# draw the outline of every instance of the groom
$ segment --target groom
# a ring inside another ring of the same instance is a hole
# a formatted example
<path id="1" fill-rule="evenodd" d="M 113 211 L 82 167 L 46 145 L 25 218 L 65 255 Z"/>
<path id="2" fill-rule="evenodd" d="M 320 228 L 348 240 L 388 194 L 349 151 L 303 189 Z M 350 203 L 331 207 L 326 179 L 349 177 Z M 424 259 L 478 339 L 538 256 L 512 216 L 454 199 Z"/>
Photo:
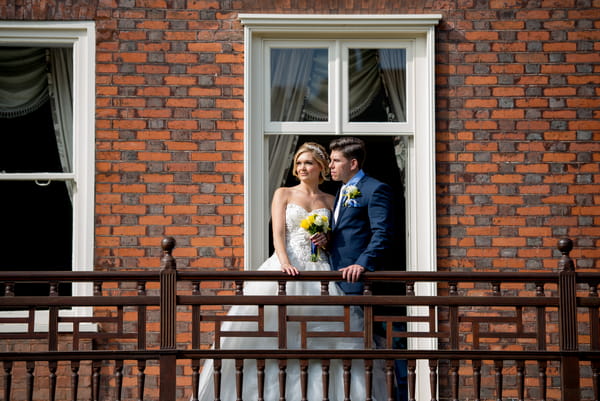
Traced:
<path id="1" fill-rule="evenodd" d="M 389 251 L 393 234 L 392 199 L 392 190 L 388 185 L 366 175 L 362 169 L 366 154 L 364 142 L 360 138 L 348 137 L 339 137 L 330 142 L 331 160 L 329 165 L 332 179 L 344 184 L 336 196 L 331 235 L 328 246 L 332 268 L 341 272 L 344 281 L 337 283 L 345 293 L 351 295 L 359 295 L 363 293 L 363 285 L 359 280 L 362 273 L 366 271 L 373 271 L 382 267 L 386 261 L 386 256 Z"/>

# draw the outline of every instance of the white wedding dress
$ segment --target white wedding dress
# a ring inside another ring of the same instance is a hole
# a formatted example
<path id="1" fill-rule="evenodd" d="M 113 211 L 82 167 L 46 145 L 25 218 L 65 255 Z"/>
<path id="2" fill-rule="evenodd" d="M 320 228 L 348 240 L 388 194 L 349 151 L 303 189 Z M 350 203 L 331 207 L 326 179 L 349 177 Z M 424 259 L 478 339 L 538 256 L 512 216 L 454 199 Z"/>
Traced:
<path id="1" fill-rule="evenodd" d="M 310 214 L 317 213 L 326 215 L 330 218 L 330 210 L 323 208 L 309 212 L 297 204 L 288 204 L 286 208 L 286 248 L 291 263 L 301 271 L 331 271 L 325 252 L 321 252 L 317 262 L 310 262 L 311 249 L 309 236 L 305 230 L 300 227 L 300 222 Z M 222 349 L 277 349 L 277 339 L 260 337 L 222 337 L 220 345 Z M 308 338 L 307 349 L 363 349 L 363 339 L 332 337 Z M 234 359 L 222 360 L 221 377 L 221 401 L 236 401 L 236 381 Z M 264 390 L 264 401 L 279 401 L 279 370 L 278 361 L 266 359 Z M 341 360 L 331 360 L 329 371 L 329 401 L 344 401 L 343 369 Z M 321 360 L 310 360 L 308 370 L 308 379 L 307 400 L 312 401 L 323 400 Z M 294 316 L 320 316 L 343 315 L 343 307 L 338 305 L 324 306 L 301 305 L 288 307 L 287 314 Z M 286 394 L 286 401 L 301 401 L 300 369 L 298 360 L 290 360 L 287 365 Z M 364 363 L 360 359 L 352 362 L 351 377 L 351 400 L 365 400 L 366 391 L 365 386 Z M 200 375 L 198 397 L 200 401 L 214 401 L 213 368 L 213 360 L 206 360 Z M 257 376 L 255 360 L 246 360 L 244 364 L 243 377 L 243 400 L 257 400 Z M 287 284 L 287 295 L 321 295 L 320 282 L 292 281 Z M 277 282 L 245 282 L 244 295 L 278 295 Z M 378 400 L 385 400 L 385 377 L 380 363 L 375 363 L 373 370 L 373 399 Z M 289 349 L 300 349 L 300 327 L 298 322 L 289 322 L 287 337 Z M 344 330 L 341 322 L 316 322 L 308 323 L 308 330 L 331 332 Z M 256 322 L 223 322 L 222 331 L 254 331 L 258 328 Z M 265 306 L 265 331 L 276 331 L 278 326 L 276 306 Z M 351 307 L 351 331 L 361 331 L 363 327 L 362 309 L 356 307 Z M 257 306 L 231 306 L 228 316 L 257 315 Z M 274 253 L 258 270 L 263 271 L 280 271 L 280 263 Z M 329 293 L 334 296 L 344 295 L 333 281 L 329 287 Z"/>

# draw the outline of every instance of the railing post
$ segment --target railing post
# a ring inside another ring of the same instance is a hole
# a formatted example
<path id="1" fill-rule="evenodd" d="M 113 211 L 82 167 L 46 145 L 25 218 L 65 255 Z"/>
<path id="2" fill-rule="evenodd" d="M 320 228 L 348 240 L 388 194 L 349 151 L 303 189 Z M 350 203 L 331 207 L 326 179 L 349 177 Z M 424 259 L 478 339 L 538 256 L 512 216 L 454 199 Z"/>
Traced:
<path id="1" fill-rule="evenodd" d="M 161 401 L 175 401 L 176 397 L 176 285 L 176 262 L 172 255 L 172 252 L 175 246 L 175 240 L 171 237 L 167 237 L 162 240 L 161 245 L 163 251 L 163 255 L 161 260 L 160 283 L 160 347 L 161 351 L 160 360 L 160 387 L 159 392 Z"/>
<path id="2" fill-rule="evenodd" d="M 569 254 L 573 247 L 573 242 L 569 239 L 561 239 L 558 244 L 558 248 L 562 255 L 558 263 L 559 271 L 558 289 L 559 297 L 559 312 L 560 348 L 561 352 L 578 351 L 577 324 L 577 315 L 576 276 L 574 264 Z M 561 357 L 561 392 L 563 401 L 576 401 L 580 400 L 579 369 L 579 358 L 574 355 L 563 354 Z"/>

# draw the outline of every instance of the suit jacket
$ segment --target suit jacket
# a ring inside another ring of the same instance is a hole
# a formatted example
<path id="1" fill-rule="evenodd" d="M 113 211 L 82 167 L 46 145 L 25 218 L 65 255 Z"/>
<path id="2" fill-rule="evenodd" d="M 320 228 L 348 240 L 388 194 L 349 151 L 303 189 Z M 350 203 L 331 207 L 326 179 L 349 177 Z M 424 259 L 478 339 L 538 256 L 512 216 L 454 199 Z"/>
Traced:
<path id="1" fill-rule="evenodd" d="M 341 205 L 338 216 L 333 223 L 329 247 L 330 251 L 330 262 L 333 270 L 337 270 L 353 264 L 359 264 L 368 270 L 373 271 L 383 266 L 393 238 L 393 226 L 392 191 L 389 186 L 371 177 L 365 175 L 356 185 L 361 195 L 355 198 L 356 204 L 347 206 Z M 337 282 L 341 289 L 347 294 L 363 294 L 363 284 L 359 282 L 355 283 L 344 282 Z M 340 195 L 339 190 L 336 199 L 335 205 Z"/>

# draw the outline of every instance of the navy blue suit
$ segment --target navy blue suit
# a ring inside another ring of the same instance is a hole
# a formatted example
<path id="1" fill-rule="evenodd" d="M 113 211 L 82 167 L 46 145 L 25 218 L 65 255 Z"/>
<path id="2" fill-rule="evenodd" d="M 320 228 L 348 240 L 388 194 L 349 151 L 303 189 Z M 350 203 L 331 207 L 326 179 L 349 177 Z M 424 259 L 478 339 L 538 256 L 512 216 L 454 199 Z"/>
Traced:
<path id="1" fill-rule="evenodd" d="M 333 270 L 338 270 L 353 264 L 358 264 L 371 271 L 381 268 L 386 261 L 393 236 L 392 192 L 389 186 L 371 177 L 365 175 L 356 185 L 361 195 L 355 198 L 357 204 L 352 206 L 341 205 L 337 219 L 334 218 L 329 247 L 330 253 L 330 262 Z M 360 282 L 352 283 L 344 281 L 337 283 L 346 294 L 362 294 L 364 285 Z M 340 195 L 339 190 L 334 204 L 337 204 Z"/>

